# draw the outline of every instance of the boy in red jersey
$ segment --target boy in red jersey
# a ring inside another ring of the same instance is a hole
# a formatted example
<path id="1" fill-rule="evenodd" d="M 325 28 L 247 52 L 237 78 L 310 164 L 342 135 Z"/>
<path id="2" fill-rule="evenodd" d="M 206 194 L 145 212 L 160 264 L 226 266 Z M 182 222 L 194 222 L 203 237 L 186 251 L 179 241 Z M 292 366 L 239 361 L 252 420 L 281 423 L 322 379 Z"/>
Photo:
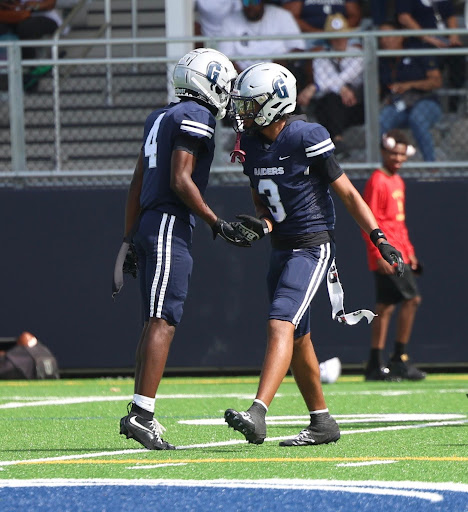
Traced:
<path id="1" fill-rule="evenodd" d="M 411 333 L 416 312 L 421 300 L 414 273 L 420 273 L 421 267 L 415 254 L 414 248 L 410 241 L 405 220 L 405 184 L 398 172 L 407 159 L 415 153 L 403 131 L 394 129 L 383 135 L 381 149 L 383 166 L 373 173 L 366 184 L 363 196 L 371 209 L 380 227 L 388 236 L 388 241 L 401 252 L 406 268 L 403 277 L 396 277 L 394 268 L 385 261 L 370 240 L 365 235 L 369 267 L 374 274 L 376 286 L 376 311 L 377 315 L 372 324 L 371 349 L 365 373 L 365 380 L 420 380 L 425 378 L 425 374 L 408 363 L 407 346 Z M 389 324 L 394 311 L 398 303 L 401 303 L 397 324 L 397 335 L 393 354 L 387 368 L 382 363 L 382 352 L 385 346 Z"/>

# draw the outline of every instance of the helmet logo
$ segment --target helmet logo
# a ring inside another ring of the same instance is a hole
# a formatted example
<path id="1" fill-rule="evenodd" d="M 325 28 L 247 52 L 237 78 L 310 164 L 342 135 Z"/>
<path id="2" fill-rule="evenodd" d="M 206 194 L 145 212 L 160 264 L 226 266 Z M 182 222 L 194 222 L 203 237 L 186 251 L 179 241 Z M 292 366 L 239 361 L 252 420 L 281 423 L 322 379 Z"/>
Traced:
<path id="1" fill-rule="evenodd" d="M 273 90 L 279 98 L 283 99 L 289 97 L 289 93 L 286 85 L 282 77 L 278 75 L 273 82 Z"/>
<path id="2" fill-rule="evenodd" d="M 221 65 L 217 62 L 211 62 L 208 67 L 207 70 L 207 78 L 212 84 L 216 84 L 220 75 L 221 69 L 222 71 Z"/>

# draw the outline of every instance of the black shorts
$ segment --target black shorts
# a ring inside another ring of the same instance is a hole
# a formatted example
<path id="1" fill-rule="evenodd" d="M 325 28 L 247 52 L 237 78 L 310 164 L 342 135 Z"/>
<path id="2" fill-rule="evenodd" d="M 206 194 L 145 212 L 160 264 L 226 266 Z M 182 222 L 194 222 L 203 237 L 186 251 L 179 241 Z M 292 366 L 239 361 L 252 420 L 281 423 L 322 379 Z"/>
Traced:
<path id="1" fill-rule="evenodd" d="M 405 271 L 403 276 L 399 277 L 395 275 L 387 275 L 374 272 L 375 279 L 376 301 L 377 303 L 386 304 L 396 304 L 404 300 L 408 300 L 420 295 L 415 276 L 409 264 L 405 264 Z"/>

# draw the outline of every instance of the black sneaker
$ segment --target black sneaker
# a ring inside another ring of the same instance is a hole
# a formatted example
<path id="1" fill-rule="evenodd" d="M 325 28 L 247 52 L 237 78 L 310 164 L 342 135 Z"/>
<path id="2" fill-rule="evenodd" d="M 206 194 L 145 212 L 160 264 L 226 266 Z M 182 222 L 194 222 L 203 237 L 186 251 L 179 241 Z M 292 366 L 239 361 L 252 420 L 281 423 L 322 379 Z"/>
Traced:
<path id="1" fill-rule="evenodd" d="M 256 418 L 256 424 L 254 419 L 250 413 L 242 411 L 238 412 L 232 409 L 227 409 L 224 414 L 224 417 L 229 426 L 243 434 L 249 443 L 258 444 L 262 444 L 266 436 L 266 424 L 264 419 L 260 418 Z"/>
<path id="2" fill-rule="evenodd" d="M 364 374 L 366 381 L 387 381 L 391 380 L 389 373 L 391 373 L 387 367 L 367 367 Z"/>
<path id="3" fill-rule="evenodd" d="M 147 420 L 134 413 L 131 412 L 126 416 L 120 419 L 120 434 L 125 435 L 127 439 L 132 438 L 141 444 L 146 448 L 150 450 L 173 450 L 175 447 L 162 439 L 161 435 L 165 429 L 156 419 Z"/>
<path id="4" fill-rule="evenodd" d="M 334 418 L 329 415 L 329 413 L 318 414 L 312 419 L 310 424 L 307 428 L 302 430 L 298 435 L 291 439 L 284 440 L 279 443 L 279 446 L 304 446 L 326 444 L 333 442 L 337 442 L 340 438 L 340 429 Z"/>
<path id="5" fill-rule="evenodd" d="M 395 361 L 390 361 L 389 365 L 389 374 L 390 378 L 395 379 L 411 380 L 416 381 L 425 379 L 426 373 L 421 371 L 414 366 L 409 364 L 407 355 L 405 360 Z"/>

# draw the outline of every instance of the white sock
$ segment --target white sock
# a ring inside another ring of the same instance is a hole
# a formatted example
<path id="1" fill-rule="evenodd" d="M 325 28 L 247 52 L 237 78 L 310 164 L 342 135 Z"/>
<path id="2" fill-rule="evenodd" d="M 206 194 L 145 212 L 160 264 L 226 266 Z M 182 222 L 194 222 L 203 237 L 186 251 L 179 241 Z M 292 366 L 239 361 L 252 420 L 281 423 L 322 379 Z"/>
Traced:
<path id="1" fill-rule="evenodd" d="M 268 406 L 261 400 L 256 398 L 255 400 L 254 398 L 254 403 L 258 403 L 264 407 L 267 413 L 268 411 Z"/>
<path id="2" fill-rule="evenodd" d="M 311 415 L 315 415 L 323 413 L 329 412 L 328 408 L 325 409 L 312 411 L 309 411 L 310 416 Z"/>
<path id="3" fill-rule="evenodd" d="M 155 405 L 155 398 L 152 398 L 145 396 L 137 394 L 133 394 L 133 402 L 138 406 L 143 409 L 152 413 L 154 413 Z"/>

